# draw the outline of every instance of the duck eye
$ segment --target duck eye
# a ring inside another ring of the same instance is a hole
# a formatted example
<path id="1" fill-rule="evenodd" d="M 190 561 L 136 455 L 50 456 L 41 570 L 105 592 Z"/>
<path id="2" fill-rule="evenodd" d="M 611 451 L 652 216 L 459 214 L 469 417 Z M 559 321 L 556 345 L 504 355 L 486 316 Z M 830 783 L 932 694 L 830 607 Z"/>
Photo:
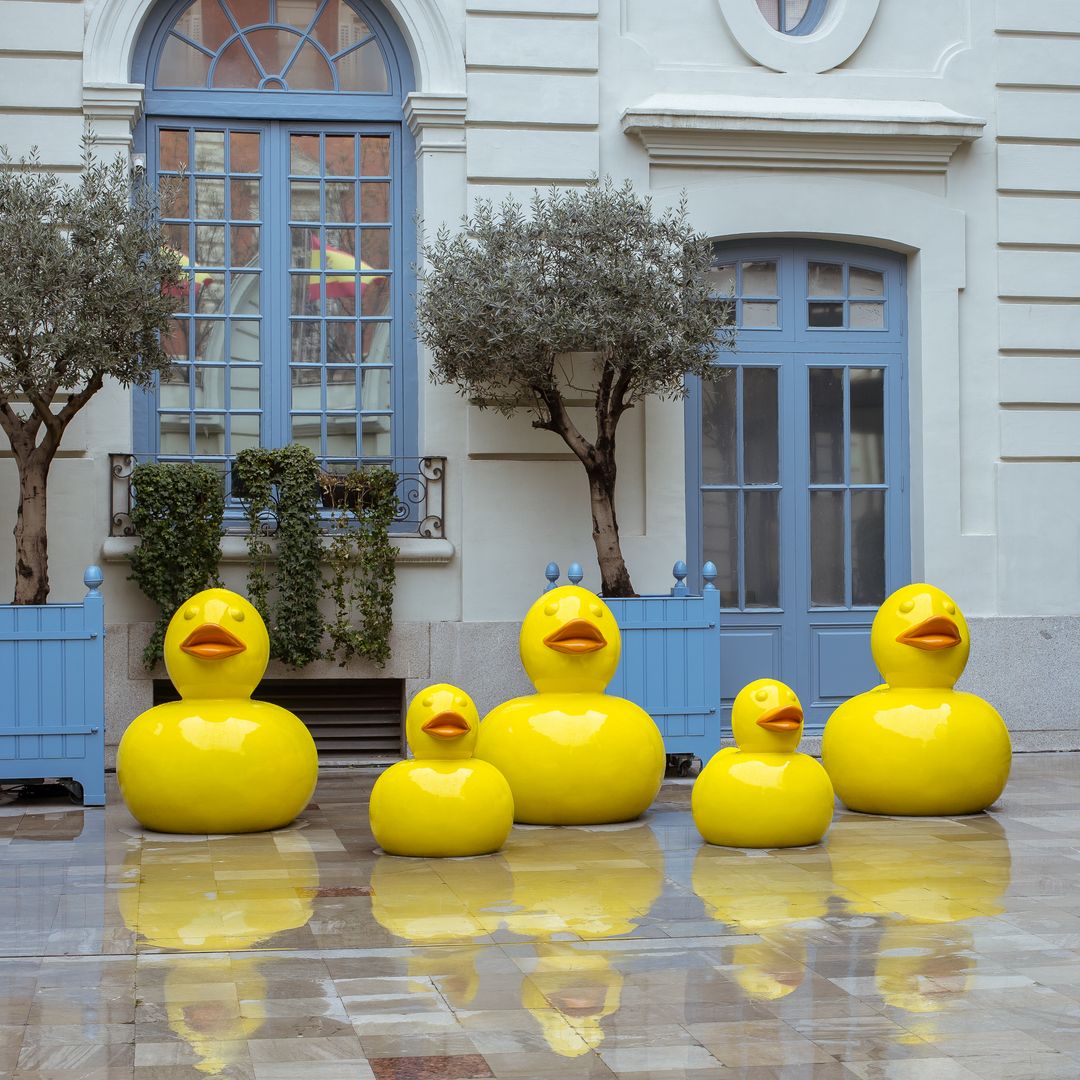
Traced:
<path id="1" fill-rule="evenodd" d="M 909 599 L 902 602 L 899 607 L 900 612 L 906 614 L 911 612 L 914 607 L 914 600 Z"/>
<path id="2" fill-rule="evenodd" d="M 955 614 L 956 610 L 955 604 L 951 602 L 946 602 L 944 606 L 947 613 L 951 615 L 951 614 Z"/>
<path id="3" fill-rule="evenodd" d="M 189 606 L 184 610 L 183 617 L 184 619 L 189 621 L 195 619 L 198 614 L 198 608 L 194 606 Z"/>
<path id="4" fill-rule="evenodd" d="M 455 697 L 455 705 L 459 708 L 465 708 L 467 705 L 467 701 L 463 696 Z"/>
<path id="5" fill-rule="evenodd" d="M 421 705 L 426 708 L 430 708 L 434 702 L 434 698 L 431 696 L 425 696 L 421 701 Z"/>
<path id="6" fill-rule="evenodd" d="M 795 696 L 793 692 L 789 691 L 787 695 L 788 700 L 793 701 L 795 700 Z"/>
<path id="7" fill-rule="evenodd" d="M 590 604 L 590 610 L 593 616 L 599 618 L 603 616 L 603 611 L 602 607 L 598 604 Z"/>
<path id="8" fill-rule="evenodd" d="M 545 615 L 554 616 L 558 611 L 560 605 L 556 602 L 551 602 L 546 605 L 544 609 Z"/>
<path id="9" fill-rule="evenodd" d="M 763 688 L 755 692 L 754 697 L 758 702 L 765 702 L 768 698 L 769 695 L 768 690 Z"/>
<path id="10" fill-rule="evenodd" d="M 229 614 L 236 622 L 243 622 L 245 618 L 245 614 L 243 610 L 238 608 L 229 608 Z"/>

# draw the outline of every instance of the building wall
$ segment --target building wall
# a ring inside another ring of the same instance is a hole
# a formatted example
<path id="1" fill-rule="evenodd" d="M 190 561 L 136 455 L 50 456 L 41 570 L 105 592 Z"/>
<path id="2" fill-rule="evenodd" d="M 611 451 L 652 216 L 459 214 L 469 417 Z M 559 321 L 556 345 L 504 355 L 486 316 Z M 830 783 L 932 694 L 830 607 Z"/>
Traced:
<path id="1" fill-rule="evenodd" d="M 1080 705 L 1074 706 L 1068 648 L 1080 602 L 1080 377 L 1080 149 L 1080 14 L 1068 0 L 1032 5 L 1016 0 L 833 0 L 839 34 L 863 20 L 869 28 L 835 67 L 757 59 L 737 31 L 751 0 L 594 0 L 386 0 L 413 47 L 419 86 L 407 113 L 417 137 L 419 203 L 428 224 L 457 220 L 475 198 L 528 197 L 536 185 L 582 183 L 597 172 L 630 178 L 664 207 L 686 190 L 694 223 L 717 238 L 781 235 L 847 240 L 903 252 L 908 258 L 913 575 L 943 584 L 972 618 L 977 672 L 1025 746 L 1080 747 Z M 399 567 L 398 653 L 390 669 L 416 688 L 428 677 L 480 684 L 490 702 L 522 685 L 513 664 L 514 622 L 536 594 L 547 561 L 584 563 L 587 585 L 598 585 L 583 471 L 556 436 L 475 408 L 421 378 L 420 449 L 448 457 L 445 525 L 453 554 L 432 548 Z M 145 8 L 138 0 L 7 0 L 0 58 L 0 138 L 16 155 L 36 143 L 44 166 L 75 170 L 83 118 L 91 119 L 107 152 L 126 152 L 132 115 L 120 61 Z M 640 592 L 666 588 L 671 564 L 686 553 L 682 406 L 652 401 L 628 414 L 620 429 L 619 510 L 625 554 Z M 128 395 L 110 387 L 69 432 L 51 479 L 53 597 L 77 597 L 84 564 L 100 560 L 108 523 L 108 453 L 131 449 Z M 148 699 L 149 685 L 132 660 L 152 611 L 131 583 L 123 560 L 106 563 L 112 734 Z M 735 99 L 763 99 L 799 113 L 781 136 L 737 115 Z M 0 566 L 12 566 L 15 469 L 0 462 Z M 983 123 L 946 153 L 940 110 Z M 897 103 L 924 103 L 927 135 L 909 146 Z M 650 110 L 683 117 L 675 134 L 630 120 Z M 1032 702 L 1024 689 L 1035 673 L 1052 713 Z"/>

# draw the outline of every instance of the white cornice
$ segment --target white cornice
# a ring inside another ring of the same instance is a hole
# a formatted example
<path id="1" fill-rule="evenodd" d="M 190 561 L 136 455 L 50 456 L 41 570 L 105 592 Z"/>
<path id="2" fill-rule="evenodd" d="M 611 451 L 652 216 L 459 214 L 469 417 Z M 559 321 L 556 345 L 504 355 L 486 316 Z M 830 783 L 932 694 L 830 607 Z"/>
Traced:
<path id="1" fill-rule="evenodd" d="M 404 108 L 405 119 L 416 140 L 417 154 L 428 152 L 443 152 L 464 153 L 466 148 L 465 137 L 465 123 L 467 99 L 463 94 L 414 93 L 407 96 Z"/>
<path id="2" fill-rule="evenodd" d="M 443 538 L 429 538 L 408 536 L 398 537 L 391 535 L 390 540 L 396 549 L 395 561 L 399 564 L 445 564 L 453 559 L 455 552 L 453 542 Z M 107 537 L 102 546 L 102 560 L 109 563 L 127 561 L 140 543 L 138 537 Z M 226 534 L 220 541 L 221 561 L 225 563 L 244 563 L 250 559 L 246 537 Z M 270 559 L 276 558 L 276 540 L 270 539 Z M 324 550 L 328 549 L 329 542 L 327 538 L 322 539 Z"/>
<path id="3" fill-rule="evenodd" d="M 937 103 L 918 101 L 863 101 L 848 99 L 751 97 L 734 95 L 684 95 L 660 94 L 626 110 L 622 117 L 623 132 L 639 137 L 654 165 L 744 168 L 785 168 L 919 172 L 943 172 L 958 146 L 981 136 L 985 120 L 960 114 Z"/>

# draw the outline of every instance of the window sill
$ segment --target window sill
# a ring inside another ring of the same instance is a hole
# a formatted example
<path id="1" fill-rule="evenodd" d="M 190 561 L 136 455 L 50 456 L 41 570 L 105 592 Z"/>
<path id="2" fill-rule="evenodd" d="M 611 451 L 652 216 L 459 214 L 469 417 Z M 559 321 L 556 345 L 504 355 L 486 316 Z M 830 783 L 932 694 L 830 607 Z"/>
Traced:
<path id="1" fill-rule="evenodd" d="M 396 564 L 445 564 L 451 561 L 455 553 L 454 545 L 447 539 L 406 536 L 398 537 L 391 536 L 391 541 L 397 549 Z M 106 562 L 121 562 L 127 560 L 141 541 L 136 537 L 107 537 L 102 546 L 102 559 Z M 229 564 L 248 562 L 246 537 L 234 535 L 224 535 L 221 540 L 221 562 Z M 270 539 L 272 557 L 276 552 L 276 541 Z M 328 543 L 328 539 L 323 539 L 324 548 Z"/>

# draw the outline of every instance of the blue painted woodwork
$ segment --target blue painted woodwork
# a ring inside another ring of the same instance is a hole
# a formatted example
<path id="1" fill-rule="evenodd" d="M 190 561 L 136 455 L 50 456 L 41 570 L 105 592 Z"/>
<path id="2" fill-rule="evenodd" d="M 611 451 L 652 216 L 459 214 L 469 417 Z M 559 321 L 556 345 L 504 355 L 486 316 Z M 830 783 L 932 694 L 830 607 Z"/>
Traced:
<path id="1" fill-rule="evenodd" d="M 693 755 L 705 762 L 720 748 L 720 730 L 719 595 L 712 583 L 716 568 L 707 563 L 703 568 L 704 587 L 701 595 L 689 595 L 677 571 L 672 594 L 626 598 L 603 598 L 619 624 L 622 646 L 621 659 L 607 692 L 635 702 L 654 718 L 663 735 L 667 755 Z M 558 564 L 550 563 L 545 574 L 549 582 L 544 591 L 556 586 L 559 575 Z M 573 584 L 582 581 L 581 565 L 574 562 L 567 574 Z M 685 578 L 686 566 L 680 561 L 675 567 Z"/>
<path id="2" fill-rule="evenodd" d="M 105 805 L 104 753 L 104 623 L 103 600 L 99 587 L 103 579 L 101 569 L 90 565 L 83 576 L 88 592 L 80 604 L 0 605 L 0 686 L 4 686 L 5 708 L 0 723 L 0 779 L 7 781 L 70 777 L 82 786 L 84 805 Z"/>
<path id="3" fill-rule="evenodd" d="M 794 686 L 804 704 L 808 731 L 820 730 L 836 704 L 880 681 L 869 654 L 869 628 L 879 600 L 909 579 L 910 551 L 906 478 L 908 466 L 906 381 L 905 262 L 897 255 L 861 246 L 776 240 L 715 246 L 718 290 L 735 297 L 739 329 L 736 354 L 718 354 L 717 365 L 728 370 L 727 381 L 706 387 L 691 379 L 686 416 L 688 553 L 692 564 L 707 556 L 718 563 L 723 648 L 722 695 L 726 720 L 736 692 L 753 678 L 777 677 Z M 812 544 L 815 508 L 819 523 L 835 511 L 839 544 Z M 885 522 L 881 535 L 870 535 L 877 521 L 865 511 L 881 502 Z M 761 266 L 772 261 L 779 270 L 774 285 Z M 880 405 L 867 404 L 866 387 L 880 394 Z M 866 428 L 870 414 L 881 417 L 876 432 Z M 836 439 L 829 439 L 826 420 L 834 420 Z"/>
<path id="4" fill-rule="evenodd" d="M 172 211 L 172 226 L 187 242 L 192 271 L 174 382 L 133 393 L 135 454 L 162 460 L 201 460 L 220 468 L 228 482 L 228 460 L 247 445 L 281 446 L 298 440 L 310 445 L 324 466 L 338 470 L 417 455 L 417 372 L 411 308 L 415 276 L 405 237 L 415 212 L 415 154 L 411 135 L 403 122 L 401 103 L 414 84 L 408 49 L 395 23 L 373 5 L 348 2 L 372 32 L 349 49 L 375 42 L 385 65 L 385 89 L 367 91 L 165 87 L 157 77 L 162 51 L 170 40 L 190 40 L 177 26 L 189 7 L 187 0 L 158 5 L 144 27 L 133 58 L 132 79 L 146 84 L 146 116 L 135 132 L 136 149 L 145 152 L 149 177 L 178 172 L 175 162 L 161 161 L 162 132 L 187 133 L 191 184 L 184 205 Z M 381 231 L 379 275 L 356 271 L 351 310 L 328 295 L 349 273 L 297 260 L 294 246 L 300 229 L 310 230 L 314 262 L 335 245 L 334 236 L 353 231 L 357 263 L 367 262 L 366 243 Z M 359 156 L 364 138 L 389 140 L 389 172 L 376 176 L 358 155 L 352 178 L 330 168 L 327 139 L 353 135 Z M 354 184 L 358 233 L 330 215 L 327 192 Z M 265 34 L 275 27 L 325 53 L 310 28 L 293 28 L 270 2 L 266 21 L 242 30 Z M 209 182 L 220 176 L 228 193 L 223 209 L 208 212 L 196 200 L 200 171 Z M 314 175 L 296 173 L 291 140 L 314 136 L 320 147 Z M 226 226 L 225 259 L 202 259 L 195 241 L 214 224 Z M 319 183 L 318 214 L 299 214 L 289 195 L 292 184 Z M 386 221 L 364 221 L 364 195 L 388 184 L 390 212 Z M 199 168 L 195 137 L 208 141 L 223 136 L 226 158 L 220 167 Z M 231 140 L 244 136 L 258 139 L 258 166 L 233 167 Z M 208 83 L 230 42 L 259 60 L 238 31 L 211 49 L 198 46 L 209 58 Z M 235 259 L 235 228 L 259 229 L 258 249 L 251 260 Z M 389 284 L 389 305 L 368 310 L 361 297 L 376 277 Z M 330 332 L 351 334 L 356 359 L 336 364 Z M 236 183 L 258 185 L 257 210 L 237 210 Z M 203 278 L 224 297 L 217 306 L 199 301 Z M 309 282 L 318 282 L 313 308 L 296 307 Z M 297 344 L 304 331 L 317 343 L 300 357 Z M 221 387 L 219 398 L 211 398 L 210 386 Z M 388 380 L 389 403 L 379 384 Z M 348 441 L 355 417 L 356 437 Z"/>

